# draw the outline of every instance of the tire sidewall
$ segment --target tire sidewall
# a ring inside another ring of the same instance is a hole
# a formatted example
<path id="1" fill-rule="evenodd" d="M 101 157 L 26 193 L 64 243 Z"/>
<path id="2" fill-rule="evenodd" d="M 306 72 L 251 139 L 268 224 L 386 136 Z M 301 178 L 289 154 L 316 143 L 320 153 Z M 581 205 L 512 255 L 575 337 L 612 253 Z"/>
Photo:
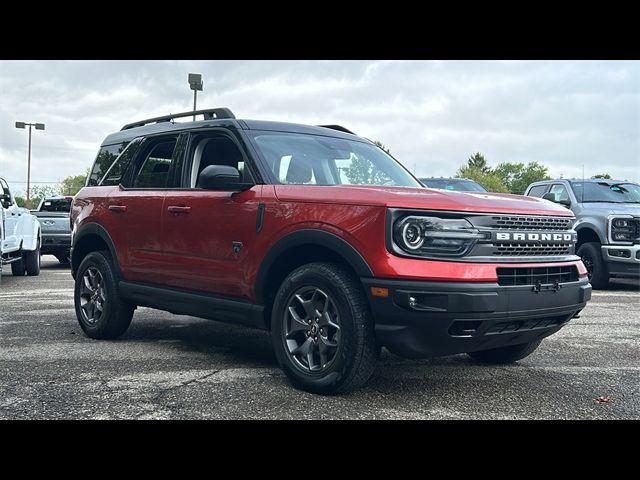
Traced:
<path id="1" fill-rule="evenodd" d="M 582 244 L 577 253 L 581 258 L 586 256 L 590 258 L 593 266 L 593 270 L 591 273 L 591 277 L 590 282 L 594 288 L 604 288 L 608 284 L 609 276 L 608 270 L 601 253 L 597 247 L 598 244 L 591 242 Z"/>
<path id="2" fill-rule="evenodd" d="M 76 275 L 74 291 L 74 301 L 77 318 L 81 327 L 86 334 L 91 337 L 102 337 L 108 329 L 110 316 L 113 315 L 114 304 L 117 299 L 117 293 L 114 274 L 110 261 L 103 252 L 97 251 L 89 254 L 84 258 L 79 267 Z M 80 306 L 80 295 L 84 274 L 89 267 L 94 267 L 98 269 L 102 276 L 104 284 L 105 300 L 105 305 L 100 320 L 93 324 L 86 322 Z"/>
<path id="3" fill-rule="evenodd" d="M 285 279 L 276 296 L 272 312 L 272 337 L 276 356 L 281 367 L 295 383 L 313 389 L 325 389 L 335 385 L 348 373 L 352 366 L 351 349 L 355 338 L 354 311 L 348 297 L 335 286 L 330 280 L 316 272 L 305 269 L 298 269 Z M 283 333 L 285 318 L 284 313 L 290 299 L 296 291 L 305 286 L 320 288 L 330 295 L 338 311 L 340 319 L 340 341 L 336 355 L 330 367 L 325 371 L 314 373 L 302 371 L 294 362 L 286 347 Z"/>

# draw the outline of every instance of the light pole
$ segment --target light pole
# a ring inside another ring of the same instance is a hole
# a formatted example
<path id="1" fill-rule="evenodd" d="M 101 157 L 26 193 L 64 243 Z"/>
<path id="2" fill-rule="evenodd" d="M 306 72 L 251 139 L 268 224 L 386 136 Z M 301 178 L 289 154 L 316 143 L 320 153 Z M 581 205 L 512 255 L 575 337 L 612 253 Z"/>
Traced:
<path id="1" fill-rule="evenodd" d="M 190 85 L 190 89 L 194 91 L 194 100 L 193 111 L 196 112 L 196 107 L 197 91 L 203 91 L 203 86 L 202 75 L 200 74 L 188 73 L 188 81 Z M 193 121 L 195 121 L 195 113 L 193 116 Z"/>
<path id="2" fill-rule="evenodd" d="M 29 127 L 28 132 L 28 163 L 27 186 L 26 201 L 29 202 L 30 198 L 30 174 L 31 152 L 31 142 L 32 128 L 34 125 L 36 130 L 45 130 L 45 124 L 41 123 L 36 123 L 16 122 L 15 124 L 16 128 L 23 129 L 27 126 Z"/>

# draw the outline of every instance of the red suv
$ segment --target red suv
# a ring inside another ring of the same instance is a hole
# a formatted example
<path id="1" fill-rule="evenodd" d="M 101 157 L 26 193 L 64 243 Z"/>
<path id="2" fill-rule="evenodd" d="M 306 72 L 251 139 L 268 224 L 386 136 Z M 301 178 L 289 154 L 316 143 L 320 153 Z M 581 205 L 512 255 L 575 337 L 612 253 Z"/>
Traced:
<path id="1" fill-rule="evenodd" d="M 75 198 L 72 209 L 72 273 L 75 279 L 75 308 L 82 330 L 92 338 L 113 338 L 125 333 L 137 305 L 271 330 L 277 360 L 295 386 L 318 393 L 344 392 L 362 386 L 373 373 L 381 345 L 400 356 L 419 357 L 467 353 L 478 361 L 500 363 L 517 361 L 532 353 L 544 338 L 559 330 L 584 307 L 592 294 L 585 267 L 574 253 L 576 238 L 573 213 L 559 205 L 531 197 L 427 189 L 383 149 L 339 126 L 311 126 L 265 121 L 239 120 L 226 108 L 199 111 L 203 121 L 176 123 L 174 118 L 192 116 L 194 112 L 151 119 L 127 125 L 104 140 L 86 185 Z"/>

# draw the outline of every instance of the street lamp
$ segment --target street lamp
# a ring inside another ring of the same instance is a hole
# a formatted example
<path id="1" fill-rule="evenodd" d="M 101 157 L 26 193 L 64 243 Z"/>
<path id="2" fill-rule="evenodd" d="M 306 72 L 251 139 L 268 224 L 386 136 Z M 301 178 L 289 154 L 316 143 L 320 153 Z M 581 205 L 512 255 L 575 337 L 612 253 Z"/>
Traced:
<path id="1" fill-rule="evenodd" d="M 196 108 L 197 90 L 202 91 L 203 87 L 202 74 L 188 73 L 188 81 L 190 85 L 190 89 L 194 91 L 194 102 L 193 111 L 196 112 Z M 195 121 L 195 113 L 193 116 L 193 121 Z"/>
<path id="2" fill-rule="evenodd" d="M 36 130 L 45 130 L 45 124 L 41 123 L 36 123 L 16 122 L 15 124 L 16 128 L 23 129 L 27 126 L 29 127 L 28 132 L 28 163 L 27 186 L 26 201 L 29 202 L 30 198 L 30 174 L 31 152 L 31 137 L 32 127 L 35 127 Z"/>

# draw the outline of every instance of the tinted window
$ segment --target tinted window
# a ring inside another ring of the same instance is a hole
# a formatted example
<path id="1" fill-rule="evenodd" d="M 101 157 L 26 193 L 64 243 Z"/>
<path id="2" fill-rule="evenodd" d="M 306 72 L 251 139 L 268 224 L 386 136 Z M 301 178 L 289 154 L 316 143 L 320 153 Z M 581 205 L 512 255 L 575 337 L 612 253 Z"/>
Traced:
<path id="1" fill-rule="evenodd" d="M 138 172 L 133 185 L 134 188 L 166 188 L 170 169 L 172 162 L 173 151 L 176 144 L 176 140 L 171 140 L 158 143 L 153 146 L 147 155 Z"/>
<path id="2" fill-rule="evenodd" d="M 59 198 L 54 199 L 45 199 L 42 204 L 40 211 L 47 212 L 69 212 L 71 205 L 71 199 Z"/>
<path id="3" fill-rule="evenodd" d="M 127 146 L 128 142 L 124 142 L 120 144 L 108 145 L 101 148 L 97 156 L 90 174 L 87 181 L 87 186 L 93 186 L 98 185 L 100 181 L 119 155 Z"/>
<path id="4" fill-rule="evenodd" d="M 100 185 L 119 185 L 123 176 L 126 171 L 139 147 L 140 142 L 139 140 L 135 140 L 127 146 L 121 153 L 117 159 L 105 173 Z"/>
<path id="5" fill-rule="evenodd" d="M 546 191 L 547 185 L 538 185 L 533 187 L 532 187 L 527 195 L 530 196 L 537 197 L 541 198 L 545 191 Z"/>

